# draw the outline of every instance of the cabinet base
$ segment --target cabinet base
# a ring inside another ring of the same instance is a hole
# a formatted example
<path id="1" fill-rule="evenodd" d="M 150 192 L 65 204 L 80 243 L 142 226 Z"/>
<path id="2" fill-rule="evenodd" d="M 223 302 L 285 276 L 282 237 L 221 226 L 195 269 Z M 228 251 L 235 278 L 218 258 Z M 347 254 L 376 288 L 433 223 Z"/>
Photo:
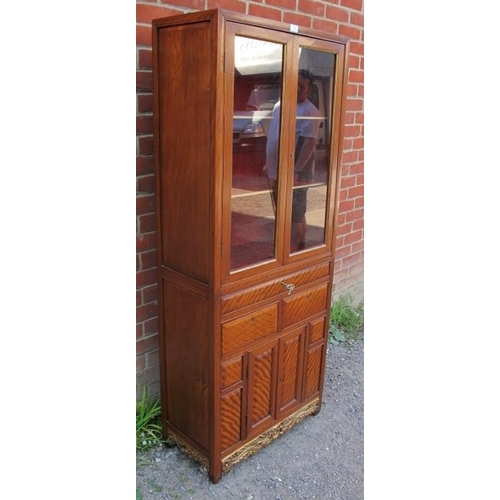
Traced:
<path id="1" fill-rule="evenodd" d="M 239 463 L 248 458 L 291 429 L 309 415 L 314 415 L 318 414 L 320 409 L 319 397 L 301 408 L 283 420 L 228 455 L 222 458 L 222 473 L 226 472 Z M 178 435 L 170 431 L 169 436 L 176 444 L 181 452 L 196 462 L 201 464 L 210 470 L 208 458 L 190 445 Z M 215 480 L 211 478 L 213 482 L 218 482 L 221 476 L 220 471 Z"/>
<path id="2" fill-rule="evenodd" d="M 315 399 L 286 418 L 243 446 L 222 459 L 222 469 L 223 473 L 227 471 L 240 462 L 246 459 L 279 437 L 299 423 L 306 417 L 319 411 L 319 399 Z"/>

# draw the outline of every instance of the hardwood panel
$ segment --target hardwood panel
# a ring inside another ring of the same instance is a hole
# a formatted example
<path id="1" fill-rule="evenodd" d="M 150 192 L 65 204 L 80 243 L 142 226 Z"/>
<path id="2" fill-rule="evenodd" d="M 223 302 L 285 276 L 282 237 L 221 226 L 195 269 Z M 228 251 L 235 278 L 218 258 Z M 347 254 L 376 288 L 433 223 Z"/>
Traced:
<path id="1" fill-rule="evenodd" d="M 158 99 L 159 173 L 161 216 L 161 260 L 160 264 L 204 281 L 209 279 L 211 194 L 210 188 L 212 157 L 212 80 L 211 73 L 214 54 L 210 37 L 210 26 L 208 22 L 199 22 L 160 30 L 159 35 L 158 66 L 158 84 L 160 91 Z"/>
<path id="2" fill-rule="evenodd" d="M 241 438 L 241 419 L 242 397 L 242 388 L 232 392 L 221 399 L 221 423 L 220 427 L 221 443 L 221 451 L 224 451 L 238 442 Z"/>
<path id="3" fill-rule="evenodd" d="M 203 448 L 208 449 L 209 445 L 208 386 L 209 381 L 208 370 L 207 298 L 170 282 L 165 282 L 163 289 L 163 303 L 165 359 L 165 369 L 166 377 L 161 381 L 166 387 L 167 401 L 161 403 L 167 406 L 167 421 L 173 425 Z"/>
<path id="4" fill-rule="evenodd" d="M 317 320 L 312 322 L 311 322 L 309 330 L 309 345 L 324 338 L 325 332 L 325 326 L 326 318 L 321 318 Z"/>
<path id="5" fill-rule="evenodd" d="M 309 351 L 307 357 L 306 377 L 305 386 L 305 397 L 306 399 L 320 392 L 321 370 L 323 355 L 324 344 L 323 344 Z"/>
<path id="6" fill-rule="evenodd" d="M 323 284 L 302 293 L 288 297 L 283 300 L 283 312 L 282 327 L 284 328 L 293 325 L 325 310 L 327 306 L 327 295 L 328 283 Z"/>
<path id="7" fill-rule="evenodd" d="M 248 384 L 249 390 L 248 421 L 250 432 L 261 424 L 274 419 L 275 401 L 275 391 L 277 343 L 274 343 L 249 353 L 249 379 Z"/>
<path id="8" fill-rule="evenodd" d="M 278 409 L 282 411 L 301 401 L 301 389 L 303 357 L 303 336 L 305 329 L 302 329 L 280 340 L 280 351 L 278 385 Z"/>
<path id="9" fill-rule="evenodd" d="M 222 325 L 222 355 L 224 356 L 243 348 L 253 342 L 277 331 L 278 307 L 276 303 L 270 306 Z"/>
<path id="10" fill-rule="evenodd" d="M 221 382 L 222 390 L 242 380 L 242 358 L 240 357 L 235 360 L 230 361 L 222 365 L 221 370 Z"/>

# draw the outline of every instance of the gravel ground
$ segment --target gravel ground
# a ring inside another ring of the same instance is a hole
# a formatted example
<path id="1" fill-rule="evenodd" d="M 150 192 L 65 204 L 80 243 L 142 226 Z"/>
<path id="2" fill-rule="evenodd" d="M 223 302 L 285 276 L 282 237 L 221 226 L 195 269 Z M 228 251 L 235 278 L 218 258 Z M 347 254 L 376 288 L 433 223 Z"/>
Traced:
<path id="1" fill-rule="evenodd" d="M 279 500 L 312 499 L 359 500 L 363 499 L 364 475 L 364 387 L 363 383 L 364 363 L 364 341 L 359 339 L 352 346 L 330 345 L 328 349 L 323 402 L 321 410 L 317 416 L 310 416 L 284 435 L 226 473 L 217 484 L 211 483 L 205 469 L 182 454 L 177 448 L 161 448 L 140 456 L 136 474 L 137 500 L 198 499 L 235 500 Z"/>

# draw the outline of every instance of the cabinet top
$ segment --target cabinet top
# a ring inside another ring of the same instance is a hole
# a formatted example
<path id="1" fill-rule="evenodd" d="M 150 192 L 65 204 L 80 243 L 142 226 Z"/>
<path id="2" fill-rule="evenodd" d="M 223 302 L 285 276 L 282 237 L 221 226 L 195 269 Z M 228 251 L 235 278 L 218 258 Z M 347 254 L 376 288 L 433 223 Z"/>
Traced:
<path id="1" fill-rule="evenodd" d="M 154 19 L 152 21 L 153 28 L 156 29 L 163 27 L 203 21 L 219 21 L 223 23 L 227 21 L 243 24 L 271 29 L 288 33 L 301 35 L 335 42 L 347 45 L 349 41 L 349 38 L 326 31 L 303 27 L 293 24 L 286 23 L 235 12 L 218 8 L 201 11 L 192 12 Z"/>

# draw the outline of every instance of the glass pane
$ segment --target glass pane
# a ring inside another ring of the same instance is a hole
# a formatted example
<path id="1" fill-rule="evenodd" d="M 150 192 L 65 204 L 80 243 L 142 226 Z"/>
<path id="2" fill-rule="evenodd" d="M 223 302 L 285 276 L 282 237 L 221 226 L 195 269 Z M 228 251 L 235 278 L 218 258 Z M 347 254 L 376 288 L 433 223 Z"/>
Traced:
<path id="1" fill-rule="evenodd" d="M 279 137 L 279 108 L 275 110 L 275 104 L 281 99 L 281 80 L 283 60 L 283 45 L 266 41 L 236 36 L 235 42 L 234 99 L 231 210 L 231 271 L 239 269 L 275 258 L 275 236 L 276 232 L 274 200 L 270 190 L 272 179 L 268 181 L 266 167 L 266 146 L 268 133 L 272 133 Z M 280 144 L 276 143 L 275 153 L 276 161 L 271 167 L 273 179 L 277 179 L 277 156 Z M 278 119 L 270 131 L 272 114 L 278 114 Z"/>
<path id="2" fill-rule="evenodd" d="M 299 59 L 299 67 L 295 135 L 295 157 L 292 208 L 292 227 L 290 244 L 292 253 L 324 244 L 325 238 L 327 187 L 329 180 L 329 159 L 333 79 L 335 55 L 333 54 L 301 47 Z"/>

